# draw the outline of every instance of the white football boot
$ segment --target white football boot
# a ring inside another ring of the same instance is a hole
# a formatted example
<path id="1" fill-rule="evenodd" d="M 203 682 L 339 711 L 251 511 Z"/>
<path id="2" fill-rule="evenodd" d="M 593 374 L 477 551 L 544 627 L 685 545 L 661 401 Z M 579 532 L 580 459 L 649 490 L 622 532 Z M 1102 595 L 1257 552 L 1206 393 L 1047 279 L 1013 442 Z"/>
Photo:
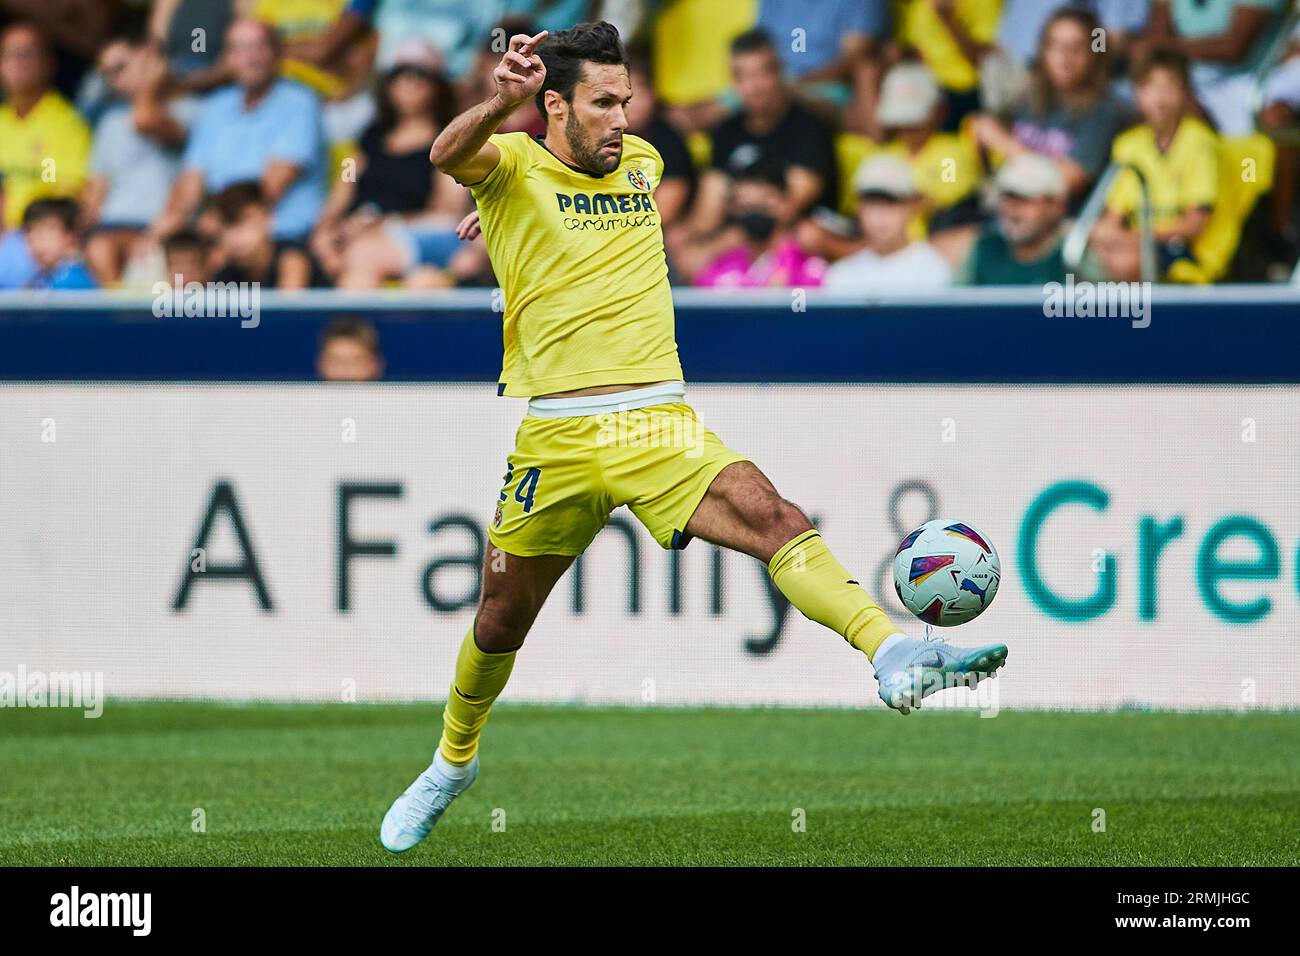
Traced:
<path id="1" fill-rule="evenodd" d="M 380 839 L 384 847 L 394 853 L 409 850 L 425 838 L 454 799 L 470 787 L 477 777 L 479 766 L 477 754 L 465 767 L 463 775 L 453 776 L 443 768 L 452 766 L 443 761 L 440 754 L 391 805 L 381 824 Z"/>
<path id="2" fill-rule="evenodd" d="M 930 635 L 921 640 L 898 634 L 887 639 L 877 652 L 873 665 L 879 686 L 879 695 L 887 706 L 905 715 L 919 708 L 923 698 L 950 687 L 963 686 L 974 688 L 980 681 L 992 676 L 1006 661 L 1008 650 L 1004 643 L 992 644 L 971 649 L 955 647 Z"/>

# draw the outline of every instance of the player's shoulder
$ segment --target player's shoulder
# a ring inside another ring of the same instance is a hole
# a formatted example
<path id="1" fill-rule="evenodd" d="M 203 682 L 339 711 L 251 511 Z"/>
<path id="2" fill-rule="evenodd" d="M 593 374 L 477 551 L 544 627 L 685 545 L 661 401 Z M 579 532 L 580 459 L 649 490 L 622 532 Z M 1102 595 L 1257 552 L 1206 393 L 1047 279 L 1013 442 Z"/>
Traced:
<path id="1" fill-rule="evenodd" d="M 623 137 L 625 155 L 639 157 L 651 157 L 661 161 L 663 160 L 657 148 L 648 140 L 635 134 L 625 133 Z"/>
<path id="2" fill-rule="evenodd" d="M 508 151 L 517 155 L 527 155 L 527 151 L 531 148 L 530 141 L 532 137 L 526 130 L 501 133 L 494 133 L 489 136 L 489 141 L 502 150 Z"/>

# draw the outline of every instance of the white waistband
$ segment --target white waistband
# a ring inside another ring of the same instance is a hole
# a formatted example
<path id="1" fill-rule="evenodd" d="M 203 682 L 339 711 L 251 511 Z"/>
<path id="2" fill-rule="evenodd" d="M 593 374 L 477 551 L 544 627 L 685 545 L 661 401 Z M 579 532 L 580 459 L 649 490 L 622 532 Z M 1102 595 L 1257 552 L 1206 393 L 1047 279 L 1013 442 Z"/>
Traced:
<path id="1" fill-rule="evenodd" d="M 547 418 L 580 417 L 605 413 L 631 410 L 656 405 L 683 401 L 685 394 L 685 382 L 673 381 L 617 392 L 593 395 L 556 398 L 536 398 L 529 400 L 528 415 L 532 417 Z"/>

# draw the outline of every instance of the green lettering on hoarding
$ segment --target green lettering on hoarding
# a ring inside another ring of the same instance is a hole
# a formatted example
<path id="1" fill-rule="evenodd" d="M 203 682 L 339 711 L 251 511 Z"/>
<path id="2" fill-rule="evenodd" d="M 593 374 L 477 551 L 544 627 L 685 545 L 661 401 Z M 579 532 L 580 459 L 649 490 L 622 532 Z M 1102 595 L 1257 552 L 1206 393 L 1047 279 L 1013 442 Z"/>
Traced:
<path id="1" fill-rule="evenodd" d="M 1181 516 L 1162 524 L 1148 514 L 1139 521 L 1139 551 L 1138 555 L 1139 569 L 1139 616 L 1141 620 L 1154 620 L 1157 614 L 1158 566 L 1160 555 L 1166 545 L 1184 533 L 1184 522 Z"/>
<path id="2" fill-rule="evenodd" d="M 1237 515 L 1227 517 L 1215 524 L 1206 535 L 1199 550 L 1197 562 L 1197 581 L 1203 600 L 1214 613 L 1225 620 L 1236 623 L 1248 623 L 1258 620 L 1268 614 L 1271 608 L 1271 599 L 1263 595 L 1252 601 L 1244 603 L 1231 602 L 1219 592 L 1219 582 L 1226 580 L 1275 580 L 1280 574 L 1279 550 L 1275 539 L 1262 523 L 1250 516 Z M 1223 543 L 1234 536 L 1248 539 L 1256 545 L 1259 554 L 1252 560 L 1225 560 L 1218 557 L 1218 550 Z"/>
<path id="3" fill-rule="evenodd" d="M 1065 505 L 1075 503 L 1087 505 L 1098 511 L 1105 511 L 1110 497 L 1101 487 L 1087 481 L 1063 481 L 1049 486 L 1029 506 L 1022 521 L 1018 539 L 1019 566 L 1026 592 L 1038 607 L 1049 615 L 1065 621 L 1085 621 L 1103 614 L 1113 606 L 1116 596 L 1116 560 L 1108 551 L 1104 556 L 1102 567 L 1097 572 L 1099 580 L 1093 595 L 1079 599 L 1062 597 L 1051 590 L 1039 572 L 1037 558 L 1037 541 L 1041 527 L 1053 511 Z"/>

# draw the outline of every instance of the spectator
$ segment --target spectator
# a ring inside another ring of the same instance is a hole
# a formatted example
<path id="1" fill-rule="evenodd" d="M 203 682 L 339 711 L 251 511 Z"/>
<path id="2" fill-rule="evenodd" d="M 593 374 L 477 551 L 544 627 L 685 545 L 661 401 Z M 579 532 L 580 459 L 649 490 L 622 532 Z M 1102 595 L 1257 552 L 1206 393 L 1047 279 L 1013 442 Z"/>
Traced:
<path id="1" fill-rule="evenodd" d="M 1121 135 L 1114 144 L 1114 159 L 1137 168 L 1147 187 L 1161 275 L 1177 260 L 1192 257 L 1191 246 L 1208 222 L 1217 198 L 1219 177 L 1218 138 L 1204 122 L 1190 114 L 1192 98 L 1187 57 L 1175 51 L 1156 51 L 1136 67 L 1133 77 L 1142 123 Z M 1115 182 L 1107 201 L 1107 211 L 1094 230 L 1093 247 L 1109 278 L 1132 281 L 1140 278 L 1140 236 L 1134 222 L 1141 203 L 1140 186 L 1133 170 L 1125 170 Z"/>
<path id="2" fill-rule="evenodd" d="M 635 52 L 630 58 L 629 74 L 632 86 L 632 98 L 626 107 L 628 131 L 645 139 L 656 147 L 664 161 L 664 173 L 655 188 L 654 200 L 664 227 L 669 228 L 682 219 L 689 208 L 697 185 L 696 170 L 685 141 L 674 126 L 666 121 L 655 93 L 649 58 Z"/>
<path id="3" fill-rule="evenodd" d="M 773 38 L 786 72 L 802 95 L 824 101 L 834 110 L 842 110 L 849 105 L 857 76 L 870 66 L 877 44 L 886 38 L 890 11 L 885 0 L 802 0 L 798 4 L 785 0 L 759 0 L 757 26 Z"/>
<path id="4" fill-rule="evenodd" d="M 998 172 L 996 180 L 998 195 L 996 219 L 983 227 L 969 226 L 947 231 L 932 238 L 932 243 L 956 268 L 957 283 L 971 285 L 1039 285 L 1064 280 L 1065 266 L 1061 249 L 1066 211 L 1067 189 L 1059 167 L 1042 155 L 1024 153 L 1010 159 Z"/>
<path id="5" fill-rule="evenodd" d="M 1105 51 L 1111 59 L 1122 58 L 1131 40 L 1145 28 L 1149 16 L 1150 0 L 1004 0 L 998 36 L 999 45 L 1019 66 L 1028 67 L 1041 52 L 1041 40 L 1044 28 L 1056 12 L 1064 9 L 1083 10 L 1095 14 L 1104 33 Z"/>
<path id="6" fill-rule="evenodd" d="M 1137 60 L 1150 48 L 1175 50 L 1185 55 L 1192 63 L 1191 74 L 1194 93 L 1222 135 L 1232 137 L 1248 135 L 1254 128 L 1254 118 L 1250 110 L 1250 93 L 1256 72 L 1262 67 L 1276 34 L 1283 0 L 1155 0 L 1145 39 L 1134 53 Z"/>
<path id="7" fill-rule="evenodd" d="M 860 250 L 829 265 L 822 288 L 832 291 L 866 295 L 913 290 L 922 291 L 944 288 L 952 282 L 951 269 L 946 259 L 925 240 L 909 240 L 908 226 L 923 202 L 911 166 L 904 160 L 891 154 L 881 154 L 866 161 L 853 182 L 859 199 L 858 218 L 865 244 Z"/>
<path id="8" fill-rule="evenodd" d="M 759 164 L 778 169 L 785 178 L 787 198 L 796 217 L 818 203 L 834 210 L 838 203 L 836 161 L 830 130 L 815 116 L 794 101 L 791 91 L 782 80 L 781 63 L 770 37 L 759 29 L 738 36 L 731 48 L 732 75 L 741 103 L 740 111 L 717 126 L 711 134 L 711 163 L 701 182 L 689 229 L 696 239 L 712 235 L 723 223 L 731 180 L 738 171 Z"/>
<path id="9" fill-rule="evenodd" d="M 1270 213 L 1272 257 L 1287 266 L 1294 265 L 1297 251 L 1300 247 L 1300 229 L 1297 225 L 1296 186 L 1300 176 L 1300 151 L 1287 134 L 1300 125 L 1300 24 L 1293 31 L 1285 57 L 1268 79 L 1264 91 L 1264 104 L 1260 117 L 1260 126 L 1274 138 L 1277 154 Z"/>
<path id="10" fill-rule="evenodd" d="M 377 332 L 373 325 L 359 318 L 340 318 L 329 323 L 321 334 L 316 364 L 318 376 L 325 381 L 343 381 L 352 382 L 377 381 L 382 377 L 384 364 Z"/>
<path id="11" fill-rule="evenodd" d="M 675 0 L 671 3 L 657 4 L 649 36 L 657 98 L 665 105 L 665 116 L 685 134 L 706 132 L 733 112 L 735 102 L 728 59 L 731 42 L 753 26 L 754 3 L 720 3 L 715 0 Z"/>
<path id="12" fill-rule="evenodd" d="M 877 104 L 874 125 L 884 133 L 886 145 L 869 153 L 855 172 L 855 178 L 882 152 L 908 163 L 921 200 L 910 206 L 913 216 L 908 227 L 910 238 L 920 239 L 932 231 L 939 231 L 982 219 L 977 190 L 982 179 L 982 163 L 968 138 L 940 130 L 946 106 L 934 75 L 924 63 L 912 61 L 897 64 L 886 73 Z M 834 261 L 861 249 L 862 241 L 837 221 L 822 221 L 820 217 L 809 217 L 796 226 L 797 237 L 805 251 Z"/>
<path id="13" fill-rule="evenodd" d="M 91 174 L 83 204 L 85 225 L 93 230 L 86 249 L 88 263 L 102 285 L 115 285 L 121 280 L 126 258 L 163 209 L 167 192 L 180 171 L 180 151 L 200 104 L 192 97 L 174 98 L 165 59 L 151 46 L 120 37 L 110 41 L 101 53 L 99 67 L 116 99 L 97 124 L 90 162 Z"/>
<path id="14" fill-rule="evenodd" d="M 175 233 L 166 240 L 163 246 L 167 281 L 179 287 L 194 283 L 205 285 L 212 279 L 210 243 L 195 231 L 186 229 Z"/>
<path id="15" fill-rule="evenodd" d="M 284 55 L 281 65 L 282 75 L 300 82 L 328 101 L 345 100 L 365 85 L 372 71 L 377 43 L 373 34 L 357 36 L 334 56 L 325 69 L 317 65 L 320 46 L 347 6 L 347 0 L 296 0 L 292 4 L 280 0 L 252 0 L 245 5 L 251 16 L 275 29 L 283 44 Z"/>
<path id="16" fill-rule="evenodd" d="M 414 56 L 391 69 L 380 83 L 378 119 L 361 138 L 356 177 L 343 177 L 334 187 L 311 244 L 325 271 L 346 288 L 377 288 L 386 280 L 402 278 L 421 268 L 445 269 L 460 246 L 455 226 L 470 207 L 469 191 L 429 163 L 429 148 L 454 111 L 451 88 L 445 78 L 432 69 L 433 53 L 426 48 L 424 57 Z"/>
<path id="17" fill-rule="evenodd" d="M 306 241 L 324 204 L 324 148 L 319 100 L 313 93 L 295 82 L 278 78 L 279 38 L 267 25 L 246 18 L 231 25 L 226 41 L 227 63 L 236 82 L 210 95 L 195 123 L 182 163 L 183 169 L 172 190 L 166 209 L 155 222 L 152 233 L 162 239 L 186 225 L 201 203 L 204 194 L 217 192 L 234 183 L 256 179 L 274 210 L 274 234 L 277 239 Z"/>
<path id="18" fill-rule="evenodd" d="M 1042 154 L 1058 165 L 1072 197 L 1081 198 L 1108 162 L 1112 141 L 1126 123 L 1127 111 L 1109 92 L 1110 79 L 1107 67 L 1107 55 L 1093 52 L 1093 31 L 1100 27 L 1094 14 L 1069 8 L 1059 10 L 1049 18 L 1041 34 L 1038 56 L 1032 65 L 1029 91 L 1026 101 L 1016 110 L 1010 130 L 994 117 L 981 114 L 971 124 L 979 144 L 1005 158 L 1029 152 Z"/>
<path id="19" fill-rule="evenodd" d="M 379 40 L 376 62 L 379 69 L 387 70 L 396 63 L 398 50 L 402 43 L 413 38 L 423 39 L 436 49 L 448 75 L 457 81 L 470 71 L 477 53 L 500 13 L 498 4 L 460 0 L 347 0 L 344 10 L 307 57 L 315 65 L 328 68 L 337 62 L 340 55 L 358 38 L 373 28 Z"/>
<path id="20" fill-rule="evenodd" d="M 996 49 L 994 45 L 1003 0 L 901 0 L 898 29 L 898 40 L 903 49 L 915 51 L 937 77 L 946 94 L 947 108 L 945 129 L 956 130 L 966 114 L 979 108 L 978 88 L 980 64 L 984 57 Z"/>
<path id="21" fill-rule="evenodd" d="M 27 288 L 55 290 L 92 290 L 99 287 L 80 257 L 77 226 L 80 213 L 76 201 L 65 198 L 49 198 L 34 200 L 25 210 L 23 226 L 26 241 L 37 270 L 27 284 Z"/>
<path id="22" fill-rule="evenodd" d="M 215 196 L 214 205 L 221 221 L 220 246 L 224 265 L 214 278 L 215 282 L 256 283 L 273 289 L 300 289 L 326 284 L 310 255 L 299 245 L 284 241 L 276 241 L 271 231 L 271 210 L 258 183 L 249 181 L 230 185 Z"/>
<path id="23" fill-rule="evenodd" d="M 923 200 L 917 209 L 923 232 L 926 225 L 937 231 L 969 220 L 975 203 L 975 194 L 982 177 L 981 162 L 969 141 L 953 133 L 941 131 L 945 107 L 940 89 L 932 72 L 922 63 L 901 63 L 886 74 L 881 90 L 876 119 L 889 138 L 885 148 L 909 164 Z"/>
<path id="24" fill-rule="evenodd" d="M 230 77 L 222 60 L 222 46 L 228 30 L 235 17 L 237 0 L 155 0 L 149 18 L 148 31 L 151 44 L 166 56 L 171 73 L 180 88 L 190 92 L 205 92 L 229 82 Z"/>
<path id="25" fill-rule="evenodd" d="M 112 34 L 126 13 L 127 0 L 5 0 L 0 6 L 0 22 L 9 14 L 13 19 L 32 25 L 47 40 L 45 50 L 49 58 L 51 86 L 70 100 L 75 99 L 106 38 Z"/>
<path id="26" fill-rule="evenodd" d="M 46 197 L 77 197 L 84 185 L 90 146 L 90 131 L 68 100 L 51 87 L 53 60 L 48 41 L 37 27 L 24 21 L 10 25 L 0 35 L 0 85 L 5 101 L 0 107 L 0 186 L 3 190 L 3 227 L 10 230 L 21 226 L 26 208 L 34 199 Z"/>
<path id="27" fill-rule="evenodd" d="M 820 286 L 825 269 L 825 260 L 809 256 L 800 249 L 789 228 L 794 216 L 794 206 L 784 174 L 778 165 L 759 163 L 736 176 L 732 185 L 729 203 L 730 220 L 735 226 L 728 230 L 729 246 L 716 254 L 694 276 L 694 285 L 718 287 Z"/>

